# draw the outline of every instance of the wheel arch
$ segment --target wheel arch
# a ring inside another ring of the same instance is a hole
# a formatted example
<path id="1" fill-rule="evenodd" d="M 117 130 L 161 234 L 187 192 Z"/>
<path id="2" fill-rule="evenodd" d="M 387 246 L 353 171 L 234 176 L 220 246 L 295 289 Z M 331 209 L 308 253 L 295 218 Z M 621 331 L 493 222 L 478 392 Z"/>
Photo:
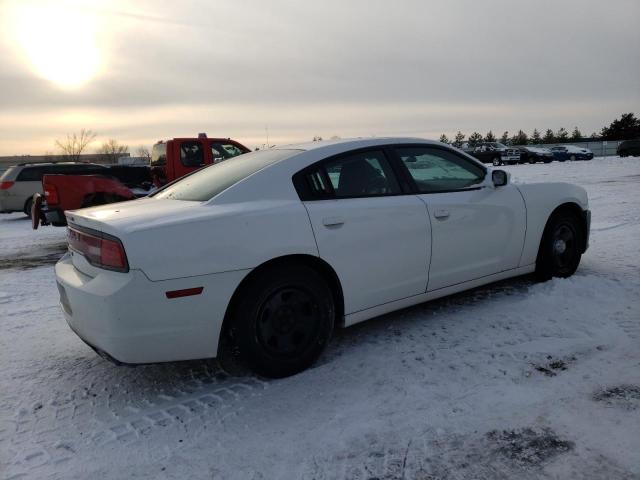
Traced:
<path id="1" fill-rule="evenodd" d="M 344 326 L 344 299 L 343 292 L 340 280 L 333 267 L 324 260 L 319 257 L 307 254 L 292 254 L 278 257 L 269 260 L 252 269 L 242 280 L 235 290 L 227 306 L 220 332 L 220 339 L 218 343 L 218 354 L 220 351 L 220 343 L 226 334 L 233 321 L 231 314 L 235 306 L 240 299 L 243 291 L 247 284 L 260 273 L 268 269 L 275 268 L 284 265 L 304 265 L 313 269 L 319 273 L 327 283 L 335 299 L 336 317 L 336 326 L 340 327 Z"/>
<path id="2" fill-rule="evenodd" d="M 551 219 L 556 215 L 560 213 L 569 213 L 573 215 L 578 219 L 582 232 L 582 238 L 581 253 L 585 253 L 587 246 L 587 242 L 589 233 L 588 229 L 589 229 L 588 221 L 585 210 L 577 203 L 569 201 L 559 205 L 551 212 L 546 221 L 542 236 L 540 239 L 540 245 L 541 245 L 548 226 Z M 538 249 L 540 249 L 539 245 Z"/>

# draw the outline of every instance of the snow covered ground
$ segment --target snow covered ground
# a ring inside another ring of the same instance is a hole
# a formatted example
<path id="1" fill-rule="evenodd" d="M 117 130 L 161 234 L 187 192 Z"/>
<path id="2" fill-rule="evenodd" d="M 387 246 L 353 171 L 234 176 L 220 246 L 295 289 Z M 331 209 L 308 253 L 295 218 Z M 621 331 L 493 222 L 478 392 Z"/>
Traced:
<path id="1" fill-rule="evenodd" d="M 228 377 L 213 360 L 135 367 L 117 367 L 98 357 L 68 329 L 59 310 L 52 264 L 64 249 L 64 230 L 48 227 L 32 232 L 28 221 L 17 214 L 0 216 L 0 478 L 319 479 L 640 478 L 640 159 L 613 157 L 588 161 L 507 167 L 518 181 L 571 181 L 588 189 L 593 215 L 591 245 L 575 277 L 538 284 L 525 277 L 393 313 L 338 333 L 317 366 L 292 378 L 271 381 L 244 374 Z"/>

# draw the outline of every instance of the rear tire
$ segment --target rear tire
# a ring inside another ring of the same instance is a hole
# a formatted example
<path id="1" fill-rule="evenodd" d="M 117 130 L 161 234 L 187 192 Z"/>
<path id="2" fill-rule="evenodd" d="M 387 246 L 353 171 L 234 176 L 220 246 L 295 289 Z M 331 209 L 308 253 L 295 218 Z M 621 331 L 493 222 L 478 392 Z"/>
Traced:
<path id="1" fill-rule="evenodd" d="M 500 158 L 498 157 L 494 157 L 492 160 L 492 164 L 495 166 L 500 166 L 501 164 L 502 163 Z"/>
<path id="2" fill-rule="evenodd" d="M 573 213 L 559 211 L 550 217 L 545 228 L 537 256 L 535 275 L 541 281 L 545 281 L 555 277 L 566 278 L 574 274 L 579 265 L 582 253 L 582 247 L 584 243 L 584 234 L 581 222 Z"/>
<path id="3" fill-rule="evenodd" d="M 32 210 L 33 198 L 31 197 L 25 202 L 23 211 L 27 217 L 28 216 L 30 219 L 32 215 L 31 210 Z"/>
<path id="4" fill-rule="evenodd" d="M 576 159 L 575 155 L 571 155 L 569 159 L 571 161 L 575 161 Z"/>
<path id="5" fill-rule="evenodd" d="M 231 313 L 231 336 L 244 359 L 255 372 L 268 377 L 279 378 L 292 375 L 306 369 L 314 363 L 328 344 L 333 330 L 335 319 L 335 303 L 332 292 L 320 274 L 308 266 L 291 264 L 265 270 L 260 272 L 245 285 Z"/>

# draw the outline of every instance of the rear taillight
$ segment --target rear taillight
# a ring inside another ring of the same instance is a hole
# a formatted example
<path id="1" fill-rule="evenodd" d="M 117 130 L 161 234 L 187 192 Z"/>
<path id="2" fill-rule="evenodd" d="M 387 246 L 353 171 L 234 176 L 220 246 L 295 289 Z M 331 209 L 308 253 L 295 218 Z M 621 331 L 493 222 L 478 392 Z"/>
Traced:
<path id="1" fill-rule="evenodd" d="M 4 182 L 0 182 L 0 190 L 6 190 L 10 188 L 14 185 L 14 182 L 12 181 L 2 181 Z"/>
<path id="2" fill-rule="evenodd" d="M 47 204 L 50 205 L 58 204 L 59 202 L 59 198 L 57 190 L 55 186 L 45 183 L 44 188 L 44 193 L 46 200 Z"/>
<path id="3" fill-rule="evenodd" d="M 70 248 L 78 252 L 84 256 L 90 264 L 100 268 L 121 272 L 127 272 L 129 269 L 126 254 L 123 246 L 119 239 L 110 235 L 74 226 L 68 226 L 68 240 Z"/>

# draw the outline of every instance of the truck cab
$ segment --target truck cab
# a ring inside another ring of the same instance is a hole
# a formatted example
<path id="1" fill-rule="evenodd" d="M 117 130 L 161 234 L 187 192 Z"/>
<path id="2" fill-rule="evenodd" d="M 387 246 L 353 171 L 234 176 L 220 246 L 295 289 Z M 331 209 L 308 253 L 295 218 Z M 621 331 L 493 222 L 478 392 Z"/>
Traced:
<path id="1" fill-rule="evenodd" d="M 156 186 L 161 186 L 207 165 L 214 164 L 250 151 L 249 149 L 234 140 L 221 138 L 209 138 L 204 134 L 199 134 L 197 138 L 176 138 L 166 141 L 160 141 L 153 145 L 151 161 L 152 173 Z"/>

